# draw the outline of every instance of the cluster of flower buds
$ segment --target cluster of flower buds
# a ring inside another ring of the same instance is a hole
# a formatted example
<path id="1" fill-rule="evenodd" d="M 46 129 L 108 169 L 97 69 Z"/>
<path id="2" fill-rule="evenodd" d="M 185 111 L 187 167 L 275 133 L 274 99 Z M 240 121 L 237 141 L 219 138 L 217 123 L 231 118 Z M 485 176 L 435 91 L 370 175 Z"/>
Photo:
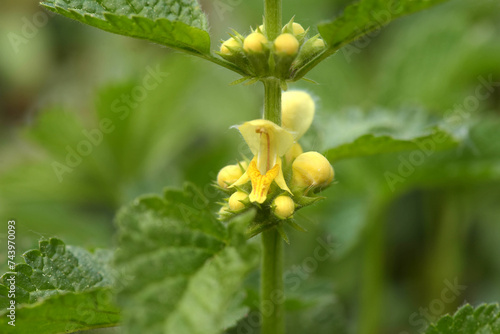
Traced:
<path id="1" fill-rule="evenodd" d="M 217 177 L 218 187 L 230 196 L 223 202 L 219 214 L 221 220 L 226 220 L 252 208 L 257 210 L 257 217 L 265 217 L 261 223 L 262 228 L 272 225 L 281 226 L 283 222 L 289 222 L 292 227 L 299 227 L 293 219 L 293 215 L 296 210 L 312 204 L 321 198 L 316 194 L 331 184 L 334 178 L 334 171 L 328 160 L 322 154 L 313 151 L 304 152 L 298 141 L 308 129 L 312 123 L 315 111 L 315 102 L 307 92 L 297 90 L 283 93 L 282 100 L 282 122 L 281 126 L 262 119 L 250 121 L 238 126 L 239 130 L 254 156 L 251 160 L 240 162 L 234 165 L 228 165 L 221 169 Z"/>
<path id="2" fill-rule="evenodd" d="M 295 68 L 299 68 L 325 49 L 325 42 L 317 35 L 311 38 L 307 38 L 307 34 L 309 29 L 305 30 L 300 24 L 293 22 L 293 17 L 288 24 L 283 27 L 282 32 L 274 41 L 270 41 L 266 32 L 265 26 L 261 25 L 254 30 L 246 37 L 235 31 L 228 40 L 222 42 L 220 49 L 219 55 L 225 59 L 233 63 L 254 77 L 259 78 L 273 76 L 284 80 L 288 80 L 292 79 Z"/>

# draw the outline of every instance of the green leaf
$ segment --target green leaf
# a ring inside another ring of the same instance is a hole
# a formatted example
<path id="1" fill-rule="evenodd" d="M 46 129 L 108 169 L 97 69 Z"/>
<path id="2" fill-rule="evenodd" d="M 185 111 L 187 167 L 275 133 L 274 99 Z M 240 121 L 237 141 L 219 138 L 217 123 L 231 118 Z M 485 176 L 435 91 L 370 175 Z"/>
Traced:
<path id="1" fill-rule="evenodd" d="M 500 308 L 499 304 L 483 304 L 475 308 L 474 308 L 468 304 L 461 307 L 453 316 L 449 315 L 446 315 L 439 320 L 436 324 L 431 324 L 424 334 L 495 334 L 500 333 Z"/>
<path id="2" fill-rule="evenodd" d="M 396 115 L 383 110 L 375 110 L 366 115 L 359 110 L 349 110 L 346 114 L 332 115 L 330 120 L 323 122 L 324 132 L 329 134 L 325 139 L 325 155 L 330 161 L 334 162 L 342 159 L 402 151 L 420 150 L 426 153 L 453 147 L 458 143 L 457 135 L 453 134 L 443 126 L 436 125 L 429 121 L 427 115 L 421 111 L 417 112 L 411 111 L 400 113 Z"/>
<path id="3" fill-rule="evenodd" d="M 318 25 L 318 29 L 322 37 L 327 44 L 330 52 L 334 52 L 349 43 L 374 30 L 378 29 L 388 24 L 392 21 L 402 16 L 416 12 L 446 1 L 447 0 L 361 0 L 345 8 L 344 13 L 334 20 Z"/>
<path id="4" fill-rule="evenodd" d="M 40 3 L 45 7 L 50 10 L 89 25 L 114 33 L 144 39 L 193 54 L 200 55 L 207 55 L 210 51 L 210 37 L 207 31 L 207 20 L 197 0 L 165 0 L 157 1 L 135 0 L 47 0 Z"/>
<path id="5" fill-rule="evenodd" d="M 346 7 L 343 13 L 335 19 L 331 21 L 319 24 L 318 29 L 322 37 L 327 45 L 327 49 L 302 67 L 298 69 L 294 79 L 297 80 L 301 78 L 311 69 L 323 60 L 344 46 L 388 24 L 399 17 L 417 12 L 443 2 L 447 0 L 361 0 Z M 369 39 L 374 38 L 369 35 Z"/>
<path id="6" fill-rule="evenodd" d="M 500 181 L 500 148 L 497 144 L 500 139 L 499 129 L 500 121 L 497 117 L 486 117 L 481 120 L 475 120 L 473 124 L 464 126 L 461 130 L 465 135 L 456 149 L 444 151 L 427 155 L 425 159 L 421 164 L 414 164 L 409 160 L 413 151 L 395 157 L 389 155 L 379 160 L 379 173 L 384 175 L 385 181 L 384 187 L 398 194 L 417 188 L 437 188 L 475 185 L 480 184 L 489 184 Z"/>
<path id="7" fill-rule="evenodd" d="M 126 322 L 125 326 L 130 333 L 174 333 L 178 334 L 219 333 L 242 316 L 244 312 L 228 312 L 236 308 L 234 298 L 242 298 L 238 296 L 244 276 L 256 265 L 257 251 L 256 246 L 246 241 L 244 230 L 253 218 L 253 212 L 240 216 L 226 226 L 217 220 L 209 208 L 207 199 L 193 185 L 187 185 L 184 190 L 166 190 L 164 197 L 154 196 L 141 197 L 120 211 L 117 217 L 117 222 L 119 229 L 119 250 L 116 257 L 117 268 L 123 276 L 124 286 L 119 296 L 119 300 L 124 309 Z"/>
<path id="8" fill-rule="evenodd" d="M 15 277 L 15 289 L 16 312 L 15 333 L 34 333 L 41 334 L 48 333 L 71 332 L 94 328 L 115 326 L 120 319 L 119 310 L 111 301 L 111 288 L 114 276 L 108 267 L 112 253 L 104 250 L 96 250 L 93 254 L 79 247 L 66 246 L 60 239 L 52 238 L 48 240 L 40 240 L 39 249 L 26 252 L 23 256 L 26 264 L 17 264 L 15 268 L 15 274 L 9 273 L 2 276 L 0 287 L 0 304 L 2 308 L 0 312 L 0 332 L 7 332 L 13 328 L 8 323 L 11 319 L 7 318 L 7 307 L 11 301 L 8 295 L 9 278 Z"/>

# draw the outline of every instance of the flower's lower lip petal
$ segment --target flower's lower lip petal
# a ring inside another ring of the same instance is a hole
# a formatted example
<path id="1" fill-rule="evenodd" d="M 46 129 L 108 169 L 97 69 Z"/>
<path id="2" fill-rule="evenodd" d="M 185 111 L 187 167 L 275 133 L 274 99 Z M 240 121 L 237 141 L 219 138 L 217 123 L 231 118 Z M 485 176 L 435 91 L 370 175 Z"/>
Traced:
<path id="1" fill-rule="evenodd" d="M 271 185 L 273 181 L 278 176 L 281 169 L 281 165 L 277 164 L 264 175 L 261 174 L 257 168 L 255 160 L 252 160 L 247 171 L 249 176 L 252 183 L 252 191 L 249 197 L 251 202 L 263 203 L 267 199 L 267 195 L 269 191 Z"/>

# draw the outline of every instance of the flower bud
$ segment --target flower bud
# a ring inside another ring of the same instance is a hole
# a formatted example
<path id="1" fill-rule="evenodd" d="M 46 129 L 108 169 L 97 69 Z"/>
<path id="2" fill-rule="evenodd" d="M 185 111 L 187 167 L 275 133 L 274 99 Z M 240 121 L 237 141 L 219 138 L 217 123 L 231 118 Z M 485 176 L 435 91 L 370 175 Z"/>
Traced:
<path id="1" fill-rule="evenodd" d="M 262 34 L 258 32 L 253 32 L 246 37 L 244 41 L 243 48 L 245 52 L 250 53 L 263 53 L 264 51 L 264 45 L 268 42 L 265 36 Z"/>
<path id="2" fill-rule="evenodd" d="M 281 219 L 286 219 L 292 216 L 294 212 L 295 208 L 295 204 L 294 202 L 289 196 L 285 195 L 281 195 L 277 197 L 276 197 L 273 202 L 273 211 L 276 216 Z"/>
<path id="3" fill-rule="evenodd" d="M 239 211 L 245 209 L 245 204 L 241 201 L 244 201 L 248 199 L 248 195 L 246 193 L 239 191 L 237 191 L 230 196 L 229 201 L 229 208 L 233 211 Z"/>
<path id="4" fill-rule="evenodd" d="M 317 49 L 322 49 L 326 47 L 325 43 L 323 39 L 317 38 L 319 39 L 317 39 L 312 42 L 312 46 Z"/>
<path id="5" fill-rule="evenodd" d="M 289 33 L 293 35 L 298 39 L 300 45 L 302 42 L 304 38 L 307 33 L 307 31 L 298 23 L 293 22 L 294 18 L 293 18 L 282 28 L 282 33 Z"/>
<path id="6" fill-rule="evenodd" d="M 217 182 L 220 187 L 224 189 L 228 189 L 228 187 L 239 179 L 243 174 L 242 168 L 238 165 L 229 165 L 227 166 L 226 166 L 220 170 L 217 176 Z"/>
<path id="7" fill-rule="evenodd" d="M 304 33 L 305 31 L 301 24 L 293 22 L 292 25 L 292 31 L 294 35 L 299 35 Z M 284 28 L 283 30 L 285 30 Z"/>
<path id="8" fill-rule="evenodd" d="M 285 155 L 285 156 L 287 163 L 290 163 L 294 161 L 299 155 L 303 153 L 303 150 L 300 144 L 298 143 L 294 143 L 294 144 L 288 151 Z"/>
<path id="9" fill-rule="evenodd" d="M 220 53 L 224 55 L 229 56 L 234 54 L 241 50 L 241 43 L 232 37 L 227 40 L 223 42 L 220 48 Z"/>
<path id="10" fill-rule="evenodd" d="M 282 127 L 289 131 L 293 134 L 295 142 L 296 141 L 301 138 L 311 125 L 314 117 L 315 109 L 315 104 L 310 94 L 304 91 L 296 90 L 291 91 L 288 91 L 282 94 Z"/>
<path id="11" fill-rule="evenodd" d="M 304 42 L 300 50 L 299 54 L 294 62 L 294 67 L 299 67 L 311 60 L 314 57 L 324 50 L 326 46 L 324 40 L 318 37 L 321 35 L 317 35 Z"/>
<path id="12" fill-rule="evenodd" d="M 221 206 L 218 213 L 220 214 L 218 215 L 222 217 L 224 216 L 228 214 L 229 214 L 229 207 L 226 205 L 222 205 L 224 206 Z"/>
<path id="13" fill-rule="evenodd" d="M 231 214 L 228 210 L 229 210 L 229 207 L 227 205 L 224 205 L 219 209 L 218 213 L 220 221 L 221 220 L 227 219 Z"/>
<path id="14" fill-rule="evenodd" d="M 297 54 L 299 49 L 299 43 L 296 37 L 291 34 L 287 33 L 282 33 L 284 34 L 279 35 L 274 42 L 274 49 L 276 54 L 282 56 L 293 56 Z"/>
<path id="15" fill-rule="evenodd" d="M 292 173 L 292 185 L 299 188 L 324 188 L 332 182 L 334 175 L 334 171 L 328 160 L 324 156 L 317 152 L 307 152 L 298 156 L 292 164 L 293 175 Z"/>

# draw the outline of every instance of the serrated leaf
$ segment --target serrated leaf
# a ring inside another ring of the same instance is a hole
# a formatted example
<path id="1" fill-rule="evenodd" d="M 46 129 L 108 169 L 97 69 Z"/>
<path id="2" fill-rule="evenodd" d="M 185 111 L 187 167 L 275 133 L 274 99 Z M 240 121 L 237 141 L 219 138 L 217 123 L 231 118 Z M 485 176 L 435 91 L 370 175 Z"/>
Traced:
<path id="1" fill-rule="evenodd" d="M 500 333 L 500 308 L 499 304 L 483 304 L 475 308 L 468 304 L 461 307 L 453 316 L 449 315 L 444 316 L 435 324 L 431 324 L 424 334 L 496 334 Z"/>
<path id="2" fill-rule="evenodd" d="M 33 333 L 42 334 L 46 333 L 73 332 L 93 328 L 115 326 L 120 320 L 119 309 L 112 303 L 111 292 L 114 277 L 108 266 L 112 255 L 110 251 L 101 250 L 91 253 L 79 247 L 67 246 L 59 239 L 52 238 L 48 240 L 40 240 L 39 249 L 26 252 L 23 256 L 26 263 L 16 265 L 15 275 L 9 273 L 2 276 L 0 287 L 0 302 L 2 306 L 0 325 L 0 332 L 8 332 L 15 328 L 14 333 Z M 12 319 L 6 317 L 6 308 L 10 300 L 7 293 L 8 280 L 11 276 L 15 276 L 16 323 L 14 328 L 7 323 Z"/>
<path id="3" fill-rule="evenodd" d="M 117 218 L 120 250 L 117 254 L 116 263 L 125 281 L 124 287 L 119 295 L 119 301 L 123 305 L 126 321 L 125 326 L 129 333 L 174 333 L 178 334 L 219 333 L 229 324 L 236 321 L 234 312 L 228 313 L 229 307 L 234 308 L 234 299 L 246 274 L 256 265 L 257 252 L 254 246 L 245 241 L 244 229 L 254 217 L 253 211 L 238 217 L 227 226 L 218 221 L 209 209 L 207 199 L 193 186 L 189 185 L 183 190 L 167 190 L 163 197 L 155 196 L 142 197 L 121 210 Z M 240 317 L 243 312 L 236 312 Z"/>
<path id="4" fill-rule="evenodd" d="M 500 122 L 497 118 L 485 118 L 467 126 L 464 132 L 466 134 L 461 140 L 457 149 L 444 151 L 427 156 L 421 165 L 415 165 L 410 162 L 410 156 L 413 152 L 402 153 L 398 158 L 387 156 L 380 160 L 381 165 L 379 173 L 384 174 L 385 181 L 385 187 L 393 192 L 400 193 L 413 188 L 424 188 L 447 187 L 461 185 L 469 185 L 495 182 L 500 180 L 500 148 L 498 144 L 500 137 L 498 130 Z M 402 166 L 409 169 L 403 172 Z"/>
<path id="5" fill-rule="evenodd" d="M 329 22 L 318 25 L 318 29 L 322 37 L 327 44 L 330 52 L 334 52 L 343 46 L 376 29 L 383 27 L 399 17 L 413 13 L 430 7 L 443 2 L 447 0 L 361 0 L 345 8 L 343 14 Z"/>
<path id="6" fill-rule="evenodd" d="M 346 7 L 341 15 L 335 19 L 318 25 L 318 30 L 326 43 L 327 48 L 308 63 L 297 69 L 294 78 L 296 80 L 301 79 L 306 73 L 320 62 L 337 51 L 344 46 L 388 24 L 394 20 L 400 17 L 417 12 L 443 2 L 447 0 L 360 0 Z"/>
<path id="7" fill-rule="evenodd" d="M 207 31 L 207 20 L 197 0 L 159 0 L 153 1 L 137 0 L 47 0 L 40 3 L 47 9 L 83 23 L 114 33 L 144 39 L 194 54 L 205 55 L 210 53 L 210 37 Z"/>
<path id="8" fill-rule="evenodd" d="M 453 147 L 459 142 L 455 135 L 441 127 L 430 123 L 427 116 L 422 112 L 409 111 L 395 115 L 382 110 L 375 110 L 366 115 L 358 110 L 350 110 L 346 113 L 341 115 L 332 115 L 328 121 L 323 122 L 324 132 L 329 134 L 325 139 L 325 155 L 330 161 L 334 162 L 342 159 L 402 151 L 420 150 L 426 153 Z"/>

